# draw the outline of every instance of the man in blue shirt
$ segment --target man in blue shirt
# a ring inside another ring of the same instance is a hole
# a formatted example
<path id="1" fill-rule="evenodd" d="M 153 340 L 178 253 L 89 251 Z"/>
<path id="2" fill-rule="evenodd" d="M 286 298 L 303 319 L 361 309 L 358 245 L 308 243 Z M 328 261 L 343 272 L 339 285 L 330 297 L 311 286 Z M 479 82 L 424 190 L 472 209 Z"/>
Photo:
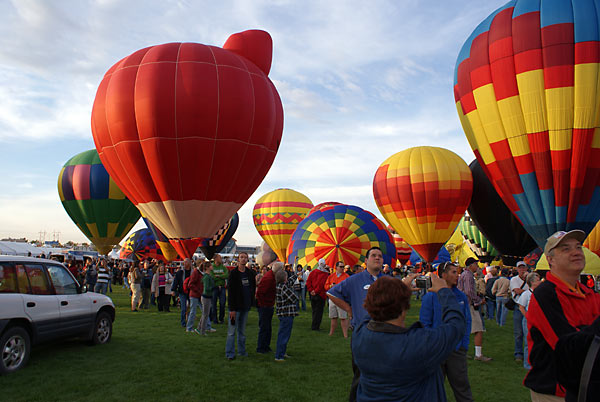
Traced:
<path id="1" fill-rule="evenodd" d="M 471 325 L 471 317 L 469 304 L 467 296 L 457 288 L 458 276 L 457 267 L 449 261 L 439 266 L 438 273 L 442 279 L 444 279 L 458 301 L 461 311 L 466 320 L 465 331 L 461 340 L 456 346 L 455 350 L 450 355 L 442 364 L 442 373 L 447 376 L 457 402 L 469 402 L 473 401 L 472 394 L 468 377 L 467 364 L 467 352 L 469 344 Z M 420 312 L 420 321 L 424 327 L 431 328 L 439 328 L 442 324 L 442 306 L 439 300 L 437 293 L 429 292 L 423 297 Z"/>
<path id="2" fill-rule="evenodd" d="M 330 289 L 327 293 L 329 300 L 348 313 L 348 317 L 352 328 L 357 328 L 359 324 L 370 319 L 369 315 L 363 306 L 369 287 L 382 275 L 383 257 L 382 250 L 378 247 L 373 247 L 366 252 L 366 270 L 351 276 L 347 279 Z M 354 375 L 351 386 L 349 398 L 350 402 L 356 401 L 356 393 L 360 377 L 360 372 L 353 358 L 352 363 Z M 415 275 L 411 275 L 405 279 L 412 281 Z"/>

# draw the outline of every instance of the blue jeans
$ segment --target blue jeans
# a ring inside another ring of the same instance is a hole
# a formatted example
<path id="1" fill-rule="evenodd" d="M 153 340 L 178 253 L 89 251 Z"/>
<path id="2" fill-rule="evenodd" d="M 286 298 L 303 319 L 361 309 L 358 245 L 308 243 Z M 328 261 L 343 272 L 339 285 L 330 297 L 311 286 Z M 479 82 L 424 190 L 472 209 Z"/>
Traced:
<path id="1" fill-rule="evenodd" d="M 514 354 L 515 358 L 524 358 L 523 347 L 523 321 L 524 317 L 517 305 L 513 312 L 513 332 L 515 344 L 514 350 Z"/>
<path id="2" fill-rule="evenodd" d="M 107 291 L 107 283 L 99 282 L 97 282 L 94 287 L 94 292 L 99 293 L 106 295 Z"/>
<path id="3" fill-rule="evenodd" d="M 302 287 L 300 301 L 301 299 L 302 309 L 304 311 L 306 311 L 306 287 Z"/>
<path id="4" fill-rule="evenodd" d="M 200 298 L 190 297 L 190 311 L 188 316 L 186 330 L 188 331 L 192 331 L 193 329 L 194 323 L 196 316 L 196 312 L 197 308 L 201 306 L 201 303 Z"/>
<path id="5" fill-rule="evenodd" d="M 487 319 L 491 319 L 491 320 L 495 319 L 496 303 L 496 301 L 494 300 L 488 300 L 490 299 L 486 300 L 487 308 Z"/>
<path id="6" fill-rule="evenodd" d="M 246 338 L 245 329 L 249 311 L 236 311 L 235 323 L 233 325 L 230 319 L 228 319 L 228 325 L 226 345 L 226 358 L 235 358 L 235 337 L 237 331 L 237 347 L 239 356 L 247 356 L 245 345 Z"/>
<path id="7" fill-rule="evenodd" d="M 226 290 L 224 286 L 219 289 L 216 285 L 213 289 L 211 310 L 210 314 L 210 318 L 212 322 L 223 322 L 224 320 L 225 311 L 226 295 Z M 218 321 L 217 319 L 217 300 L 219 303 L 219 310 Z"/>
<path id="8" fill-rule="evenodd" d="M 508 310 L 506 309 L 505 304 L 508 299 L 505 297 L 497 296 L 496 299 L 497 308 L 496 317 L 496 321 L 499 326 L 504 326 L 506 322 L 506 317 Z"/>
<path id="9" fill-rule="evenodd" d="M 259 328 L 257 346 L 256 352 L 260 353 L 264 353 L 268 352 L 272 350 L 270 346 L 271 339 L 272 335 L 272 320 L 274 309 L 273 307 L 258 307 L 258 322 Z"/>
<path id="10" fill-rule="evenodd" d="M 188 295 L 184 293 L 180 293 L 179 296 L 181 311 L 181 319 L 180 319 L 182 328 L 183 327 L 185 327 L 187 322 L 186 317 L 187 307 L 187 303 L 189 299 Z"/>
<path id="11" fill-rule="evenodd" d="M 283 359 L 286 353 L 287 345 L 291 336 L 292 329 L 294 316 L 282 316 L 278 317 L 280 321 L 278 333 L 276 350 L 275 357 L 277 359 Z"/>
<path id="12" fill-rule="evenodd" d="M 527 324 L 527 320 L 524 316 L 522 323 L 523 333 L 524 353 L 524 368 L 529 370 L 531 367 L 528 360 L 529 355 L 528 354 L 528 346 L 527 339 L 528 331 Z"/>

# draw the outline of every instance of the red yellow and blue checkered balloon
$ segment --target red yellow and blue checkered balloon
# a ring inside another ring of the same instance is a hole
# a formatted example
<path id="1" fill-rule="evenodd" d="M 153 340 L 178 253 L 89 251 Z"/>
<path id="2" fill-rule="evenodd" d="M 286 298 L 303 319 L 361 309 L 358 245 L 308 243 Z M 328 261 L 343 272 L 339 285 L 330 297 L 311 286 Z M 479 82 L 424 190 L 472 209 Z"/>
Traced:
<path id="1" fill-rule="evenodd" d="M 124 259 L 132 259 L 136 261 L 139 261 L 152 258 L 161 260 L 166 262 L 166 260 L 161 249 L 157 243 L 155 238 L 150 229 L 147 228 L 141 229 L 134 232 L 126 239 L 119 253 L 119 258 Z"/>
<path id="2" fill-rule="evenodd" d="M 139 211 L 125 196 L 107 172 L 100 160 L 97 151 L 93 149 L 78 154 L 67 161 L 59 173 L 58 182 L 58 192 L 63 206 L 70 217 L 83 233 L 96 247 L 100 254 L 107 254 L 133 227 L 140 217 Z"/>
<path id="3" fill-rule="evenodd" d="M 374 177 L 373 186 L 374 197 L 378 207 L 383 216 L 399 235 L 427 262 L 432 262 L 440 249 L 452 235 L 469 204 L 471 199 L 473 182 L 471 173 L 466 163 L 457 154 L 442 148 L 425 146 L 406 149 L 391 156 L 380 165 Z"/>
<path id="4" fill-rule="evenodd" d="M 322 257 L 330 267 L 334 267 L 338 261 L 342 261 L 346 265 L 360 264 L 365 261 L 366 253 L 371 247 L 378 247 L 382 250 L 384 262 L 394 267 L 396 263 L 396 250 L 392 236 L 383 223 L 370 212 L 356 206 L 334 203 L 334 205 L 323 206 L 304 218 L 293 233 L 290 239 L 287 252 L 288 256 L 287 263 L 316 266 Z"/>
<path id="5" fill-rule="evenodd" d="M 454 87 L 456 106 L 464 131 L 477 158 L 503 200 L 541 248 L 547 237 L 559 230 L 583 229 L 588 234 L 600 218 L 600 137 L 599 128 L 600 27 L 596 2 L 591 0 L 555 1 L 533 1 L 518 0 L 509 2 L 486 18 L 473 32 L 462 47 L 456 65 Z"/>

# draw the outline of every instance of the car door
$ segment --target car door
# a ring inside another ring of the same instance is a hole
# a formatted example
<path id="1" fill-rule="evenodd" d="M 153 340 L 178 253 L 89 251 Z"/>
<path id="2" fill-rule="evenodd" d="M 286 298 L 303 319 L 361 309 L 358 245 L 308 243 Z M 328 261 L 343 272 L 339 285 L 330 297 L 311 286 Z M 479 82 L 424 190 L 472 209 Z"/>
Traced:
<path id="1" fill-rule="evenodd" d="M 15 268 L 13 264 L 8 262 L 0 262 L 0 320 L 8 320 L 16 318 L 23 318 L 25 315 L 22 296 L 19 292 Z"/>
<path id="2" fill-rule="evenodd" d="M 87 294 L 83 294 L 79 293 L 79 287 L 75 280 L 67 269 L 60 265 L 47 264 L 46 268 L 54 288 L 58 301 L 59 306 L 62 335 L 67 336 L 77 335 L 89 331 L 94 323 L 94 318 L 92 315 L 91 301 Z"/>
<path id="3" fill-rule="evenodd" d="M 42 263 L 22 262 L 16 262 L 17 277 L 19 288 L 23 298 L 24 311 L 31 321 L 35 332 L 35 340 L 39 342 L 49 340 L 60 336 L 61 331 L 60 326 L 60 316 L 58 300 L 50 284 Z"/>

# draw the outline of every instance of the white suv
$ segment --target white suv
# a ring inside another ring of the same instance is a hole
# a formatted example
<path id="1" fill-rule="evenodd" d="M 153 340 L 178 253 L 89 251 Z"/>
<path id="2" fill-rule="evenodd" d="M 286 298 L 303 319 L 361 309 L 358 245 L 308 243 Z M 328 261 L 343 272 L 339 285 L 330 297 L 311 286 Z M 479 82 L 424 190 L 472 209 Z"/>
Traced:
<path id="1" fill-rule="evenodd" d="M 29 357 L 31 345 L 59 338 L 84 337 L 94 344 L 101 344 L 109 342 L 112 334 L 112 326 L 115 316 L 115 308 L 111 299 L 104 295 L 87 291 L 85 287 L 81 287 L 66 267 L 57 261 L 27 257 L 0 256 L 0 375 L 18 370 L 25 365 Z"/>

